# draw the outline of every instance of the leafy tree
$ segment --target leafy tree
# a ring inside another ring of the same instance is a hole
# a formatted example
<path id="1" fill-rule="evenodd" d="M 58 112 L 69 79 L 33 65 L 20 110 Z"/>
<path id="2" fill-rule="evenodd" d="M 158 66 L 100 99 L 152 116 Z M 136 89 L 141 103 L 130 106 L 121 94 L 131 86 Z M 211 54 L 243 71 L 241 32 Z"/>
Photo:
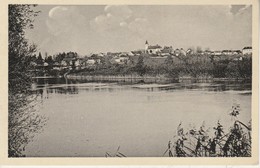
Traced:
<path id="1" fill-rule="evenodd" d="M 202 48 L 199 46 L 197 46 L 196 51 L 196 53 L 202 53 Z"/>
<path id="2" fill-rule="evenodd" d="M 46 62 L 50 65 L 52 65 L 54 62 L 53 58 L 51 57 L 53 56 L 48 56 L 45 61 Z"/>
<path id="3" fill-rule="evenodd" d="M 55 62 L 58 62 L 60 65 L 62 61 L 65 57 L 65 53 L 59 53 L 55 58 Z"/>
<path id="4" fill-rule="evenodd" d="M 213 68 L 213 77 L 220 78 L 226 77 L 226 73 L 229 62 L 228 60 L 221 60 L 213 63 L 214 67 Z"/>
<path id="5" fill-rule="evenodd" d="M 136 72 L 141 76 L 143 76 L 146 72 L 146 68 L 144 64 L 144 57 L 143 56 L 139 56 L 138 59 L 137 63 L 135 67 Z"/>
<path id="6" fill-rule="evenodd" d="M 247 78 L 252 78 L 252 59 L 251 57 L 247 58 L 246 57 L 244 58 L 238 62 L 238 69 L 240 76 L 240 77 Z"/>
<path id="7" fill-rule="evenodd" d="M 173 64 L 173 59 L 171 55 L 168 55 L 170 56 L 166 56 L 168 57 L 166 58 L 164 63 L 165 63 L 166 66 L 172 66 Z"/>
<path id="8" fill-rule="evenodd" d="M 24 156 L 23 152 L 26 145 L 32 137 L 39 129 L 41 127 L 42 119 L 40 116 L 35 113 L 33 109 L 35 97 L 31 93 L 31 85 L 32 81 L 31 77 L 32 75 L 29 70 L 31 69 L 31 61 L 34 56 L 36 49 L 36 45 L 30 45 L 25 38 L 25 29 L 29 28 L 33 28 L 33 18 L 39 13 L 32 10 L 35 5 L 9 5 L 8 8 L 9 15 L 8 19 L 9 23 L 9 30 L 8 34 L 9 38 L 8 45 L 9 69 L 8 76 L 9 76 L 8 87 L 8 154 L 9 157 L 19 157 Z"/>
<path id="9" fill-rule="evenodd" d="M 21 92 L 27 89 L 30 85 L 30 78 L 27 71 L 30 67 L 30 61 L 28 61 L 33 54 L 36 50 L 35 45 L 29 45 L 27 40 L 25 38 L 25 28 L 33 28 L 32 23 L 34 19 L 30 19 L 36 15 L 37 15 L 37 12 L 33 12 L 30 7 L 30 5 L 9 5 L 9 31 L 8 35 L 9 37 L 8 45 L 9 65 L 9 92 L 17 91 L 17 88 Z"/>

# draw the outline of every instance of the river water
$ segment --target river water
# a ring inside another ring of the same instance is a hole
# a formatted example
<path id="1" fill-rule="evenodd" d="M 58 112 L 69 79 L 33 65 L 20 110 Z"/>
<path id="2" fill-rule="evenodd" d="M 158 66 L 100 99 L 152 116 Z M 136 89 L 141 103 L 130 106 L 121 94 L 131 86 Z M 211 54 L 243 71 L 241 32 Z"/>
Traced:
<path id="1" fill-rule="evenodd" d="M 37 134 L 34 138 L 27 146 L 25 152 L 26 156 L 31 157 L 46 157 L 50 156 L 69 157 L 104 157 L 107 152 L 113 155 L 120 145 L 120 152 L 129 157 L 161 157 L 167 148 L 167 143 L 176 133 L 176 129 L 181 121 L 184 131 L 191 127 L 199 128 L 204 120 L 206 127 L 211 129 L 215 126 L 219 120 L 226 130 L 232 125 L 232 119 L 229 115 L 230 109 L 234 103 L 240 104 L 241 111 L 238 117 L 243 123 L 248 123 L 251 118 L 251 84 L 243 82 L 216 82 L 198 83 L 194 82 L 170 83 L 119 82 L 72 81 L 63 79 L 38 79 L 35 83 L 33 87 L 39 94 L 38 112 L 48 118 L 46 125 L 41 133 Z"/>

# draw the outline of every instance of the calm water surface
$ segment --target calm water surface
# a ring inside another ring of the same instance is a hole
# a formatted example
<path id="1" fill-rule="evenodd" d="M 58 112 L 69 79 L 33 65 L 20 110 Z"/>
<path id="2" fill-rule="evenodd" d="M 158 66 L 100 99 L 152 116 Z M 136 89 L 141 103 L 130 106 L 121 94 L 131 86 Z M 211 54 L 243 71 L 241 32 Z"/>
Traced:
<path id="1" fill-rule="evenodd" d="M 28 145 L 26 149 L 25 154 L 30 157 L 63 156 L 104 157 L 106 152 L 114 154 L 120 145 L 120 152 L 128 156 L 145 157 L 162 156 L 167 147 L 167 143 L 176 133 L 177 126 L 181 122 L 186 129 L 192 126 L 199 128 L 204 120 L 207 127 L 213 128 L 220 119 L 221 124 L 228 128 L 232 122 L 231 118 L 228 114 L 233 103 L 239 103 L 241 107 L 241 112 L 239 119 L 247 124 L 251 117 L 251 84 L 234 82 L 186 83 L 166 83 L 162 84 L 150 83 L 116 83 L 77 81 L 70 81 L 62 79 L 38 79 L 33 87 L 40 94 L 37 108 L 41 114 L 48 118 L 47 124 L 42 132 L 36 136 Z"/>

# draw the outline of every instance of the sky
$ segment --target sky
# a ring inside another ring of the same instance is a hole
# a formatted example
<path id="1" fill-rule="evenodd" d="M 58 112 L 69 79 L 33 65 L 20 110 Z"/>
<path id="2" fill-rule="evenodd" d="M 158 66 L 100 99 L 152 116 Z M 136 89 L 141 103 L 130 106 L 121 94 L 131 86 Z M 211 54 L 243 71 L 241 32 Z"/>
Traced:
<path id="1" fill-rule="evenodd" d="M 189 6 L 185 5 L 125 5 L 116 6 L 112 5 L 89 5 L 67 6 L 39 5 L 34 9 L 42 11 L 34 20 L 34 29 L 26 30 L 26 36 L 30 42 L 38 45 L 38 51 L 45 53 L 52 54 L 71 51 L 76 52 L 82 55 L 86 55 L 90 53 L 107 52 L 130 51 L 140 49 L 144 49 L 144 45 L 146 40 L 152 45 L 171 46 L 175 49 L 180 48 L 186 49 L 199 46 L 203 49 L 208 48 L 211 50 L 236 49 L 242 49 L 243 47 L 252 45 L 252 6 L 248 5 L 193 5 Z"/>

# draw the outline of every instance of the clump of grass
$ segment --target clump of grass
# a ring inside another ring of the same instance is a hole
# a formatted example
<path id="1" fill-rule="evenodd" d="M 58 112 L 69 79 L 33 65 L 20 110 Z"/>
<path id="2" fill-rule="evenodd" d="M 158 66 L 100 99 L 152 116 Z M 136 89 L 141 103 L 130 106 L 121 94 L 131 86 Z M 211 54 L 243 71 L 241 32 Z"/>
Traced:
<path id="1" fill-rule="evenodd" d="M 234 104 L 229 114 L 232 117 L 234 124 L 225 132 L 223 127 L 219 120 L 215 127 L 206 129 L 205 126 L 205 122 L 203 122 L 199 129 L 194 128 L 190 129 L 185 132 L 182 126 L 182 123 L 179 124 L 177 128 L 177 135 L 174 136 L 174 140 L 168 142 L 167 150 L 163 153 L 164 157 L 167 153 L 169 157 L 251 157 L 251 121 L 247 124 L 245 124 L 238 119 L 238 115 L 240 114 L 240 104 Z M 214 131 L 213 137 L 209 135 L 210 131 Z"/>

